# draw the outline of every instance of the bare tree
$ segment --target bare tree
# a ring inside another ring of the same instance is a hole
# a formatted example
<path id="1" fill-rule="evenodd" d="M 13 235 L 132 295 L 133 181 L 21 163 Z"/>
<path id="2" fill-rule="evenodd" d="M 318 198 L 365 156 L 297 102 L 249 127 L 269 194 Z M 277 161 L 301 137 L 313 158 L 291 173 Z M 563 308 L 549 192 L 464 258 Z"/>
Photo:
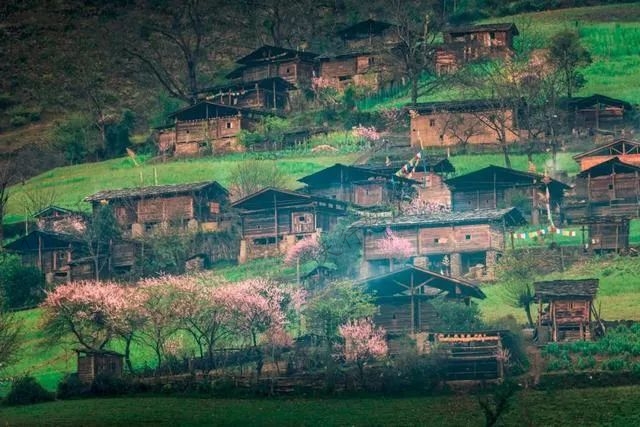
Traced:
<path id="1" fill-rule="evenodd" d="M 458 145 L 465 152 L 471 139 L 484 133 L 484 125 L 478 120 L 465 120 L 464 116 L 458 114 L 450 113 L 444 116 L 445 118 L 442 130 L 442 136 L 449 136 L 456 140 Z"/>
<path id="2" fill-rule="evenodd" d="M 247 196 L 267 187 L 275 187 L 273 188 L 283 187 L 286 182 L 286 176 L 277 167 L 275 162 L 255 160 L 246 160 L 239 163 L 231 170 L 229 179 L 231 192 L 236 200 Z"/>

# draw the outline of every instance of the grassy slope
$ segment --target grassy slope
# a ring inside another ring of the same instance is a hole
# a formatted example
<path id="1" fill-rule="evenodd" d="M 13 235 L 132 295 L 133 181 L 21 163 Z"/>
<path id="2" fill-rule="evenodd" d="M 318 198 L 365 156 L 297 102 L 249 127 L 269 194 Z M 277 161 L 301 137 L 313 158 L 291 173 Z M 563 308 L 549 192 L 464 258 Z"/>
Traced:
<path id="1" fill-rule="evenodd" d="M 468 395 L 398 398 L 374 397 L 336 399 L 216 399 L 161 397 L 116 398 L 64 401 L 20 407 L 4 408 L 0 409 L 0 417 L 9 426 L 54 425 L 136 425 L 141 423 L 158 426 L 216 425 L 288 426 L 317 425 L 327 426 L 348 425 L 358 426 L 385 425 L 484 426 L 484 418 L 478 402 L 478 395 Z M 640 386 L 612 388 L 564 390 L 551 392 L 521 391 L 512 398 L 512 405 L 505 413 L 501 425 L 522 425 L 555 426 L 573 425 L 588 426 L 608 425 L 627 426 L 640 424 L 640 411 L 637 402 L 640 397 Z"/>

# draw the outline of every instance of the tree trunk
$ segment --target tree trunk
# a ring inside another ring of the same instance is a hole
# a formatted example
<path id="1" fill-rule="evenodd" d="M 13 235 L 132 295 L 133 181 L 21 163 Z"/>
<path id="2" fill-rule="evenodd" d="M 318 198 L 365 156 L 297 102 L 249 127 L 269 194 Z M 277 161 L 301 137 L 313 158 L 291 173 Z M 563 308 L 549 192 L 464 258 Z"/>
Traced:
<path id="1" fill-rule="evenodd" d="M 534 324 L 531 312 L 531 308 L 529 303 L 528 303 L 524 305 L 524 308 L 527 318 L 530 328 L 534 328 Z"/>
<path id="2" fill-rule="evenodd" d="M 419 76 L 417 75 L 412 75 L 410 76 L 411 84 L 411 103 L 413 104 L 417 103 L 418 95 L 418 90 Z"/>
<path id="3" fill-rule="evenodd" d="M 506 143 L 507 142 L 504 142 L 501 144 L 505 162 L 505 167 L 507 168 L 511 168 L 511 163 L 509 155 L 508 147 Z"/>
<path id="4" fill-rule="evenodd" d="M 124 356 L 125 362 L 129 371 L 129 373 L 133 373 L 133 368 L 130 356 L 130 348 L 132 340 L 132 337 L 125 337 L 125 354 Z"/>

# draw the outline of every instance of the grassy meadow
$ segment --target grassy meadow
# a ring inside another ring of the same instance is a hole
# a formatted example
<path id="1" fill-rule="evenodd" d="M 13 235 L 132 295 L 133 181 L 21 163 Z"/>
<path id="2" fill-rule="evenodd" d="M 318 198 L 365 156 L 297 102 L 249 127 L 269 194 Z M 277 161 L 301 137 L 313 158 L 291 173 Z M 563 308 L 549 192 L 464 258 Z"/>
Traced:
<path id="1" fill-rule="evenodd" d="M 263 426 L 378 426 L 387 425 L 416 426 L 481 426 L 486 424 L 478 401 L 483 395 L 464 394 L 405 398 L 371 397 L 268 399 L 227 399 L 176 397 L 135 397 L 62 401 L 19 407 L 0 408 L 0 419 L 3 425 L 14 426 L 55 425 L 129 426 L 141 424 L 159 426 L 240 425 Z M 511 398 L 511 404 L 497 425 L 569 426 L 632 426 L 640 424 L 640 409 L 637 404 L 640 394 L 640 386 L 545 391 L 522 390 Z"/>

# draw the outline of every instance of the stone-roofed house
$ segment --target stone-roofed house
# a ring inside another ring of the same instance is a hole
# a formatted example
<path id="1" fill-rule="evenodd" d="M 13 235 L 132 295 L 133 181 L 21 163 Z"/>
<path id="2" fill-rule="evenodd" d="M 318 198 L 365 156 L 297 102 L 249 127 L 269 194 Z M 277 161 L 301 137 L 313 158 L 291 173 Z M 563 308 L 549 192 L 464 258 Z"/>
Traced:
<path id="1" fill-rule="evenodd" d="M 215 181 L 204 182 L 153 186 L 100 191 L 83 199 L 91 203 L 94 213 L 102 206 L 107 205 L 111 207 L 115 216 L 123 231 L 125 237 L 140 237 L 158 227 L 165 227 L 209 232 L 223 229 L 230 225 L 229 218 L 225 215 L 228 204 L 228 191 Z"/>
<path id="2" fill-rule="evenodd" d="M 407 239 L 411 245 L 413 264 L 457 277 L 469 274 L 489 279 L 493 278 L 495 265 L 499 254 L 504 251 L 507 245 L 508 231 L 525 224 L 526 221 L 519 210 L 515 208 L 489 209 L 459 212 L 436 212 L 426 215 L 400 216 L 393 218 L 364 218 L 351 225 L 362 233 L 363 267 L 363 276 L 388 271 L 390 264 L 390 255 L 381 248 L 380 242 L 385 239 L 389 231 L 399 238 Z"/>
<path id="3" fill-rule="evenodd" d="M 255 81 L 234 83 L 207 88 L 202 90 L 200 94 L 205 96 L 206 100 L 213 103 L 235 107 L 263 110 L 270 110 L 289 111 L 291 107 L 289 96 L 289 91 L 296 90 L 296 86 L 281 77 L 273 77 Z"/>

